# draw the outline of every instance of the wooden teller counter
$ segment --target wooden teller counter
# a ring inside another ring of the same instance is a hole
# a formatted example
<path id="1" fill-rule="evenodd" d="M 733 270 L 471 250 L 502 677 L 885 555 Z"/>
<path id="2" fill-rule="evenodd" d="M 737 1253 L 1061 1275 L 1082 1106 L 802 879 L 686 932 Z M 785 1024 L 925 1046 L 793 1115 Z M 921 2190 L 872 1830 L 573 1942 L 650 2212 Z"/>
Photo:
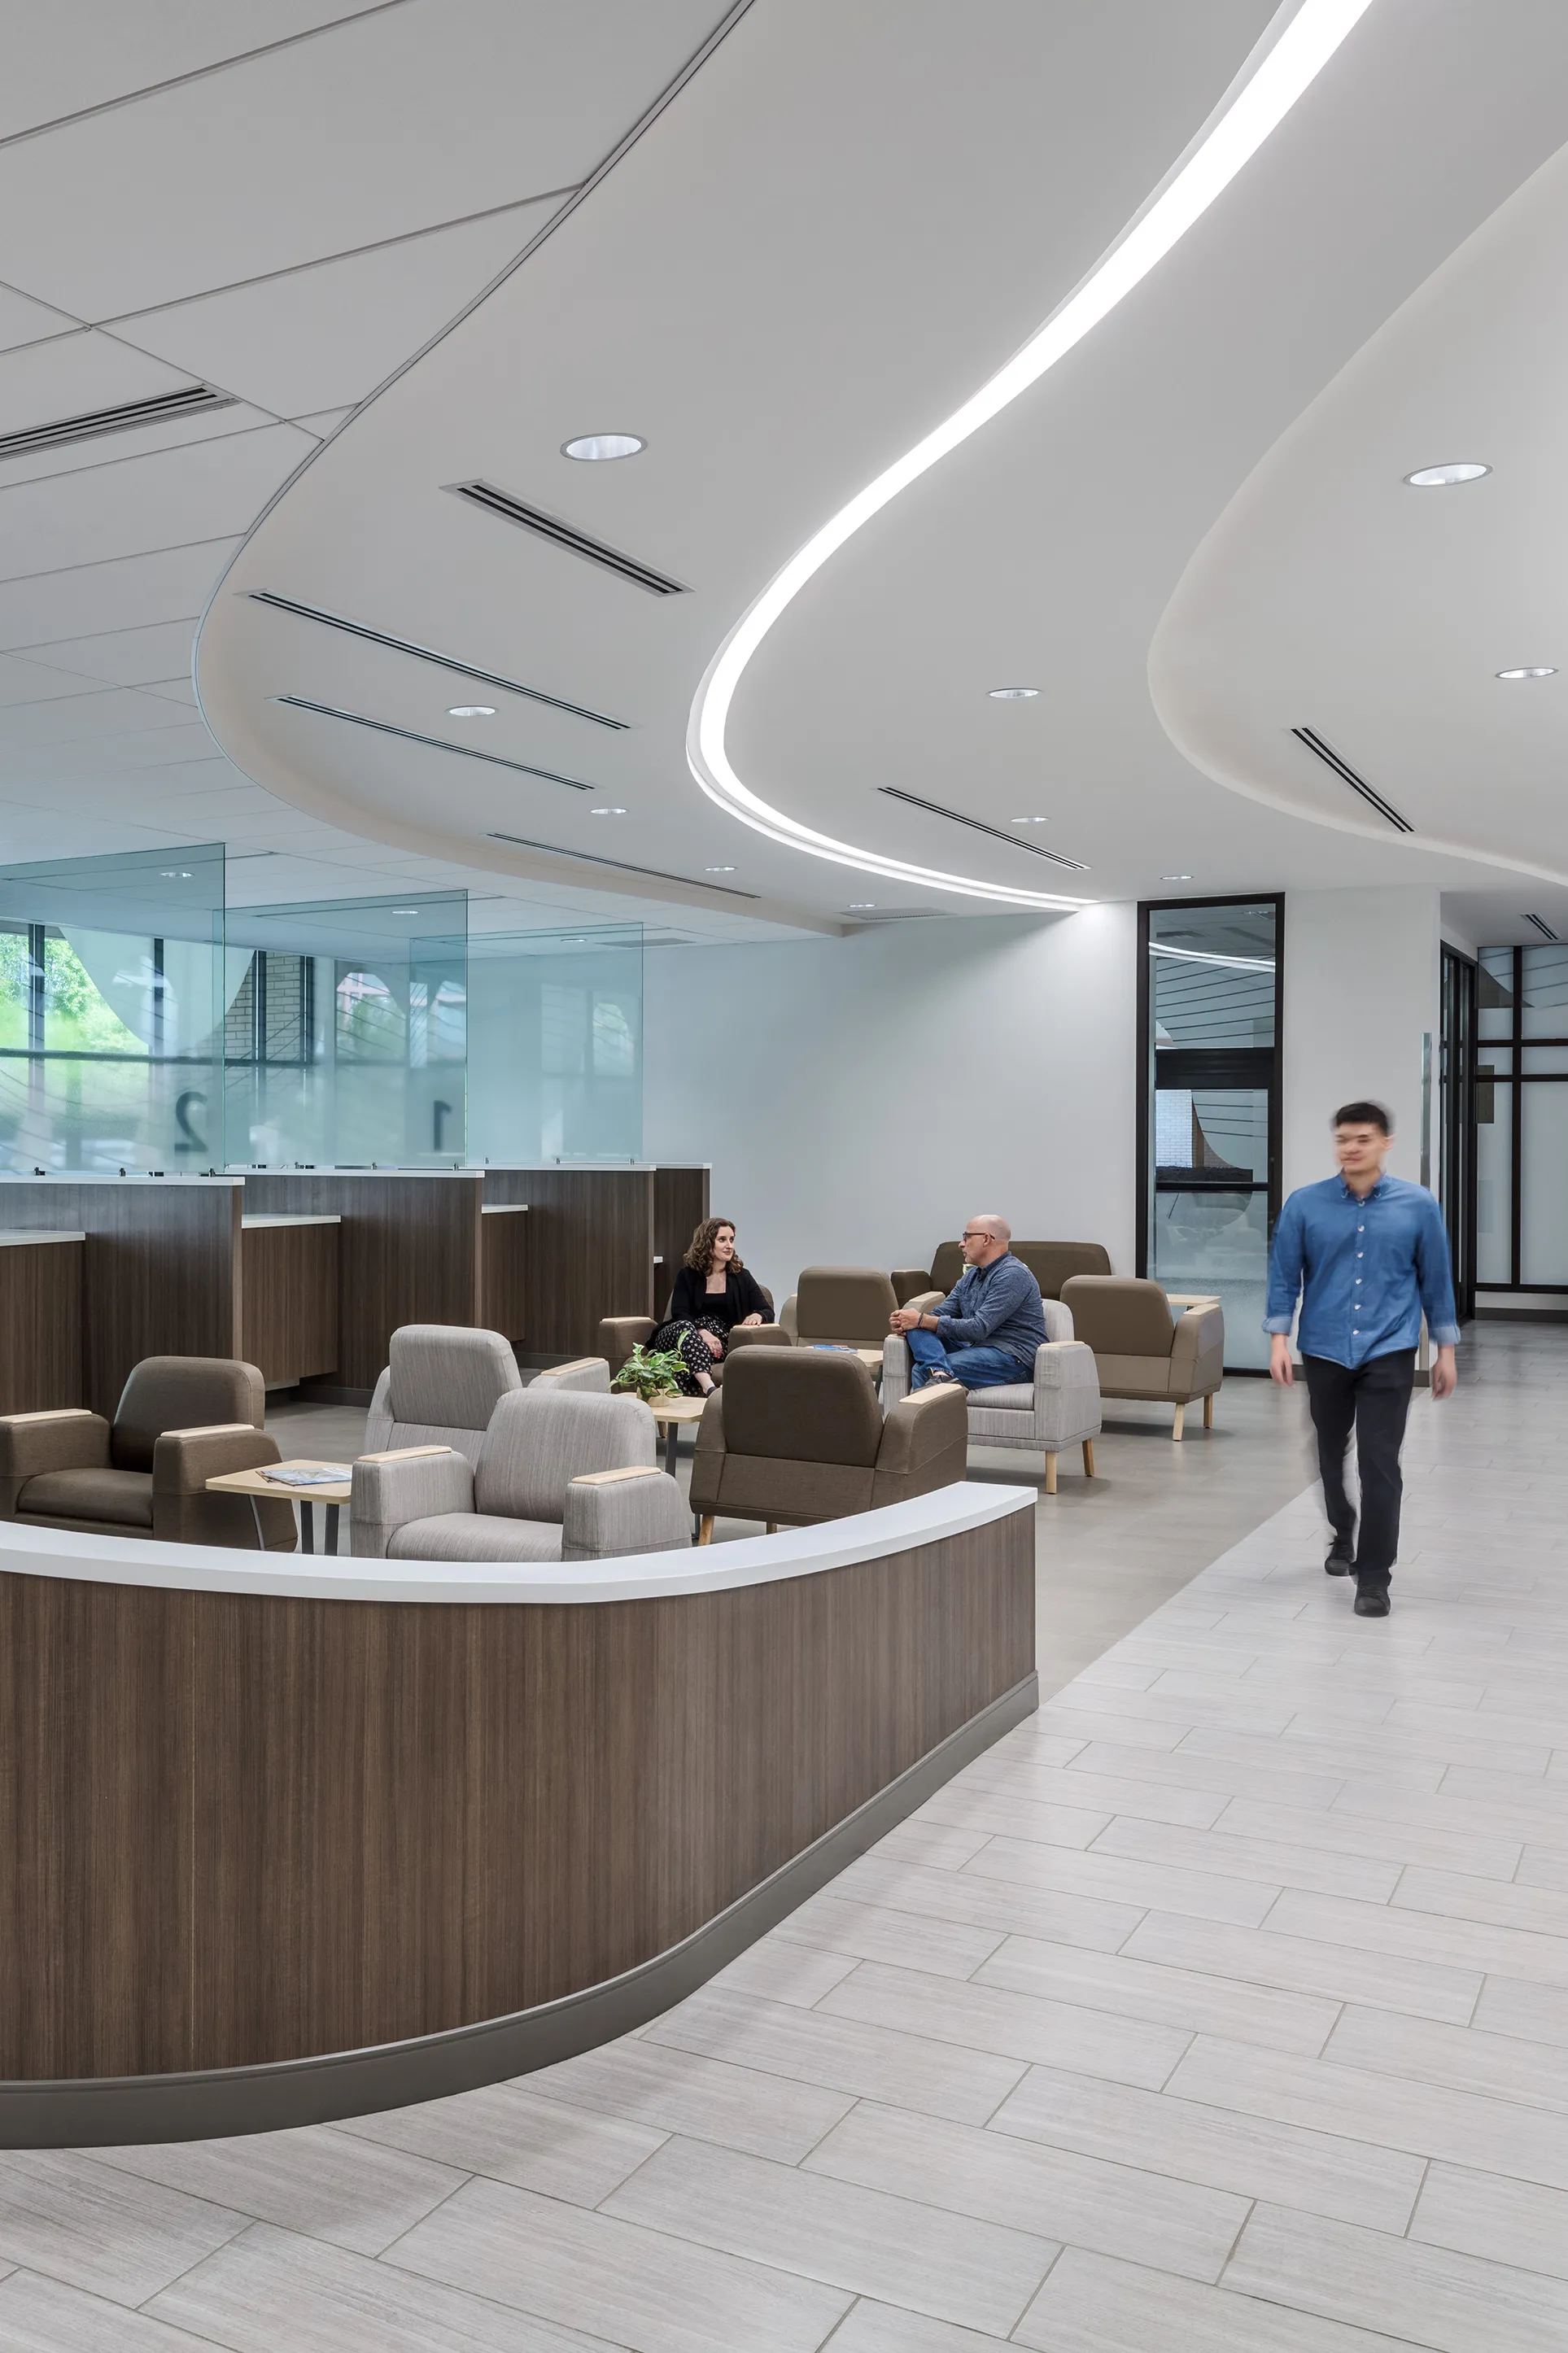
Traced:
<path id="1" fill-rule="evenodd" d="M 341 1560 L 0 1528 L 0 2145 L 12 2147 L 133 2143 L 256 2132 L 402 2105 L 531 2071 L 624 2033 L 683 1998 L 1035 1706 L 1033 1490 L 963 1484 L 857 1518 L 691 1553 L 651 1555 L 588 1567 Z"/>

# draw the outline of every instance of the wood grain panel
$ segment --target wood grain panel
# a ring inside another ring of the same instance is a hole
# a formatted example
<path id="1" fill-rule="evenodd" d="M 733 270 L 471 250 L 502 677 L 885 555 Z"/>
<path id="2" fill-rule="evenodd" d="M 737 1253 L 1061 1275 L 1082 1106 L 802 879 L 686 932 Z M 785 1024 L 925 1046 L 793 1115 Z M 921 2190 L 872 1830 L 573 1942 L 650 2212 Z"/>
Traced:
<path id="1" fill-rule="evenodd" d="M 0 1209 L 7 1228 L 83 1229 L 87 1234 L 83 1269 L 83 1401 L 98 1412 L 112 1415 L 129 1373 L 145 1356 L 164 1353 L 229 1357 L 238 1355 L 240 1266 L 238 1241 L 241 1188 L 237 1181 L 111 1180 L 5 1184 Z"/>
<path id="2" fill-rule="evenodd" d="M 334 1378 L 344 1388 L 370 1391 L 387 1362 L 391 1332 L 406 1323 L 432 1322 L 472 1326 L 481 1323 L 481 1176 L 476 1172 L 424 1176 L 312 1172 L 266 1173 L 246 1177 L 245 1202 L 250 1211 L 334 1214 L 339 1217 L 339 1356 Z"/>
<path id="3" fill-rule="evenodd" d="M 654 1250 L 659 1260 L 654 1277 L 655 1304 L 652 1312 L 662 1316 L 667 1306 L 671 1288 L 696 1227 L 710 1215 L 710 1171 L 705 1167 L 659 1167 L 654 1170 Z"/>
<path id="4" fill-rule="evenodd" d="M 523 1345 L 527 1334 L 529 1232 L 532 1211 L 496 1205 L 482 1218 L 481 1321 L 485 1327 L 501 1333 L 516 1346 Z"/>
<path id="5" fill-rule="evenodd" d="M 269 1387 L 281 1387 L 334 1373 L 340 1360 L 339 1227 L 326 1225 L 241 1228 L 242 1295 L 241 1355 L 257 1366 Z"/>
<path id="6" fill-rule="evenodd" d="M 524 1291 L 528 1349 L 547 1356 L 578 1356 L 595 1352 L 599 1322 L 608 1315 L 653 1314 L 654 1174 L 652 1170 L 557 1168 L 484 1170 L 486 1202 L 526 1202 L 530 1208 L 528 1261 Z"/>
<path id="7" fill-rule="evenodd" d="M 371 1603 L 203 1594 L 181 1597 L 0 1575 L 0 1933 L 17 1963 L 0 1974 L 0 2074 L 12 2080 L 239 2066 L 386 2043 L 518 2012 L 610 1978 L 672 1947 L 787 1862 L 1030 1673 L 1033 1651 L 1033 1514 L 1026 1508 L 984 1528 L 830 1572 L 726 1592 L 573 1607 Z"/>
<path id="8" fill-rule="evenodd" d="M 81 1241 L 0 1247 L 0 1414 L 83 1405 L 83 1282 L 85 1246 Z"/>

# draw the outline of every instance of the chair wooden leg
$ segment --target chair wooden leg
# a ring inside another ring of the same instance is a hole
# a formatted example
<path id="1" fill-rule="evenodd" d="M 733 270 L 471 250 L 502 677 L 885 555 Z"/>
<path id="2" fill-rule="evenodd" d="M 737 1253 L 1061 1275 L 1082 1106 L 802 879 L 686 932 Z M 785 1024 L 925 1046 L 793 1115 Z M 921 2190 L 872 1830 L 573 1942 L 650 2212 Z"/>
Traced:
<path id="1" fill-rule="evenodd" d="M 1045 1481 L 1045 1491 L 1048 1495 L 1054 1495 L 1057 1492 L 1057 1454 L 1054 1451 L 1046 1451 L 1044 1455 Z"/>
<path id="2" fill-rule="evenodd" d="M 1203 1399 L 1203 1425 L 1206 1430 L 1213 1428 L 1213 1396 L 1212 1392 Z"/>
<path id="3" fill-rule="evenodd" d="M 709 1546 L 712 1541 L 714 1523 L 714 1514 L 708 1514 L 700 1516 L 697 1542 L 699 1546 Z"/>
<path id="4" fill-rule="evenodd" d="M 1094 1448 L 1092 1440 L 1085 1440 L 1082 1444 L 1085 1478 L 1091 1479 L 1096 1475 L 1095 1471 Z"/>
<path id="5" fill-rule="evenodd" d="M 1184 1402 L 1177 1402 L 1173 1408 L 1173 1417 L 1171 1435 L 1173 1442 L 1181 1442 L 1183 1436 L 1184 1417 L 1185 1408 Z"/>
<path id="6" fill-rule="evenodd" d="M 766 1523 L 766 1534 L 770 1535 L 778 1532 L 778 1523 L 770 1520 Z"/>

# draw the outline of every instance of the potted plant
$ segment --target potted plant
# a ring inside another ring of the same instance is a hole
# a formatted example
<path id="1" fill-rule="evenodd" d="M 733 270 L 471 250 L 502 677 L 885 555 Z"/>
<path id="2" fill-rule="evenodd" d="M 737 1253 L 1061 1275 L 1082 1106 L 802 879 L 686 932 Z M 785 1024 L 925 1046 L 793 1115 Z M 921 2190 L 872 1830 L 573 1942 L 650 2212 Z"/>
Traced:
<path id="1" fill-rule="evenodd" d="M 676 1350 L 653 1350 L 638 1344 L 612 1381 L 612 1388 L 632 1391 L 644 1404 L 679 1393 L 679 1376 L 684 1369 L 683 1361 Z"/>

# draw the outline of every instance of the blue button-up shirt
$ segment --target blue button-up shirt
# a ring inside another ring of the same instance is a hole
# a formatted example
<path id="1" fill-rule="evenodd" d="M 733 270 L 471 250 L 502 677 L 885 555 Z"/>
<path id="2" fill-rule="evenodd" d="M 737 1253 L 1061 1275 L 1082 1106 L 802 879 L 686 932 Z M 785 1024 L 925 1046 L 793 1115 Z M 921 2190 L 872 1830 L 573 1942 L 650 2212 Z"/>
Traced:
<path id="1" fill-rule="evenodd" d="M 1434 1345 L 1455 1345 L 1459 1339 L 1447 1239 L 1436 1197 L 1422 1186 L 1384 1175 L 1364 1198 L 1358 1198 L 1340 1175 L 1293 1191 L 1280 1214 L 1271 1251 L 1265 1330 L 1288 1335 L 1301 1296 L 1298 1344 L 1302 1353 L 1355 1366 L 1374 1356 L 1417 1346 L 1423 1309 Z"/>

